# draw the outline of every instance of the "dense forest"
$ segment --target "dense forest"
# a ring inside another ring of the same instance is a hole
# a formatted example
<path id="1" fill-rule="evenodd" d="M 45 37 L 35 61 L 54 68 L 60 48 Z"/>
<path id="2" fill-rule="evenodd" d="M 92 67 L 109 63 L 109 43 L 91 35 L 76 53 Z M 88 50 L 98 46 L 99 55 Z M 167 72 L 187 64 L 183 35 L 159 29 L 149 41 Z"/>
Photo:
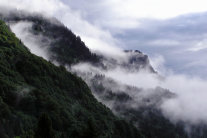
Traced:
<path id="1" fill-rule="evenodd" d="M 84 81 L 80 78 L 66 71 L 66 70 L 63 66 L 57 67 L 40 57 L 31 54 L 21 41 L 14 35 L 3 21 L 0 21 L 0 137 L 3 138 L 68 138 L 91 138 L 95 137 L 116 138 L 126 138 L 124 137 L 136 138 L 143 137 L 140 132 L 136 128 L 125 121 L 114 116 L 112 112 L 105 106 L 97 101 Z"/>

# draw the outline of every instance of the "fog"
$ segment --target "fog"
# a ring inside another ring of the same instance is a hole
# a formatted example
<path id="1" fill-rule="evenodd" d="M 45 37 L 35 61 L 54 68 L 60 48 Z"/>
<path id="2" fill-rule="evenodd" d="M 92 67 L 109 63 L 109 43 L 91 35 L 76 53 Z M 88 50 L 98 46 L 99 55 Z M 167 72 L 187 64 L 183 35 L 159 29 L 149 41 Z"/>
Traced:
<path id="1" fill-rule="evenodd" d="M 22 21 L 21 22 L 11 23 L 9 23 L 9 25 L 11 29 L 16 35 L 17 37 L 21 39 L 21 40 L 29 49 L 32 53 L 42 57 L 46 59 L 47 61 L 49 58 L 49 54 L 47 48 L 49 47 L 50 41 L 49 39 L 41 35 L 35 35 L 30 32 L 32 28 L 32 22 Z"/>
<path id="2" fill-rule="evenodd" d="M 102 70 L 91 65 L 87 64 L 80 64 L 73 67 L 73 69 L 78 70 L 84 72 L 92 72 L 95 74 L 101 74 L 109 78 L 110 78 L 116 82 L 120 85 L 116 87 L 114 85 L 109 83 L 105 83 L 104 87 L 112 87 L 112 89 L 119 89 L 122 93 L 124 89 L 120 86 L 121 84 L 139 88 L 141 89 L 138 94 L 131 92 L 133 93 L 126 93 L 133 97 L 137 107 L 137 102 L 140 104 L 139 102 L 141 98 L 140 97 L 146 96 L 150 97 L 151 95 L 155 96 L 157 92 L 157 88 L 160 87 L 169 90 L 177 96 L 172 98 L 167 98 L 162 101 L 158 108 L 162 110 L 163 114 L 174 123 L 181 121 L 195 125 L 201 123 L 207 123 L 207 113 L 205 112 L 207 109 L 207 100 L 206 102 L 207 94 L 207 81 L 197 77 L 178 74 L 173 73 L 172 70 L 164 68 L 164 64 L 156 62 L 158 63 L 153 63 L 156 67 L 162 69 L 157 71 L 166 76 L 161 76 L 157 74 L 147 71 L 143 69 L 136 72 L 133 72 L 125 70 L 118 65 L 115 69 L 107 70 Z M 111 106 L 115 103 L 110 103 Z M 128 89 L 126 92 L 130 92 Z M 165 71 L 161 73 L 160 71 Z M 135 105 L 128 105 L 131 106 Z M 163 63 L 163 58 L 162 61 Z"/>

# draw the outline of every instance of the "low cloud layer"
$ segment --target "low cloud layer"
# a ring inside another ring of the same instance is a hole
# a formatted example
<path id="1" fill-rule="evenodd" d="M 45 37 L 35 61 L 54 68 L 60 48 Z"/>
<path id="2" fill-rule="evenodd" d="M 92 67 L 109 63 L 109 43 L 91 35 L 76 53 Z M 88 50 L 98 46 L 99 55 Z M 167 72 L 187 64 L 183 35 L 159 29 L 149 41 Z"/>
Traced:
<path id="1" fill-rule="evenodd" d="M 207 104 L 206 100 L 207 94 L 207 90 L 206 81 L 200 78 L 193 77 L 180 74 L 174 74 L 172 71 L 168 72 L 168 70 L 162 67 L 165 67 L 159 63 L 161 69 L 167 71 L 164 73 L 169 75 L 162 77 L 148 71 L 142 70 L 135 72 L 128 71 L 118 67 L 114 69 L 108 70 L 101 70 L 101 69 L 85 63 L 83 64 L 79 64 L 74 66 L 72 69 L 91 74 L 89 73 L 101 74 L 106 77 L 110 78 L 116 82 L 118 82 L 119 86 L 112 86 L 112 90 L 113 89 L 119 89 L 120 92 L 124 91 L 121 85 L 127 85 L 133 87 L 140 88 L 140 93 L 130 93 L 130 90 L 126 90 L 129 95 L 133 97 L 134 101 L 139 102 L 140 100 L 140 96 L 143 97 L 143 95 L 148 96 L 155 95 L 159 94 L 157 88 L 161 87 L 168 90 L 176 95 L 176 97 L 165 99 L 162 103 L 158 108 L 161 109 L 166 118 L 170 119 L 174 123 L 181 121 L 191 124 L 196 125 L 200 123 L 207 123 L 207 113 L 205 112 L 207 109 Z M 131 102 L 129 106 L 137 107 L 140 105 L 135 105 Z M 105 87 L 111 86 L 105 82 Z M 114 103 L 108 103 L 110 108 Z"/>
<path id="2" fill-rule="evenodd" d="M 135 28 L 140 25 L 139 24 L 139 19 L 142 18 L 148 18 L 167 19 L 178 16 L 184 14 L 186 14 L 198 12 L 203 12 L 207 10 L 207 9 L 204 5 L 206 4 L 206 1 L 202 0 L 190 0 L 192 1 L 184 0 L 181 1 L 177 0 L 172 1 L 164 0 L 159 0 L 155 1 L 147 0 L 124 0 L 126 1 L 120 0 L 102 0 L 98 1 L 94 0 L 90 0 L 86 1 L 78 0 L 75 2 L 71 0 L 63 0 L 66 4 L 70 5 L 74 10 L 78 10 L 82 13 L 84 17 L 93 23 L 102 26 L 114 28 L 120 28 L 124 29 Z"/>

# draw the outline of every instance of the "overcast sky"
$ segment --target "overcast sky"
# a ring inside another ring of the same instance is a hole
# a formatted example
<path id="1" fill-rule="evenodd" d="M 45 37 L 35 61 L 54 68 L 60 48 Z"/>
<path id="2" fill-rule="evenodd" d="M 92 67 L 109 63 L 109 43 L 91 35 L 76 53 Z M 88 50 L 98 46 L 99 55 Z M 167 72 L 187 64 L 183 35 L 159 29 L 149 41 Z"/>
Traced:
<path id="1" fill-rule="evenodd" d="M 184 73 L 188 75 L 193 75 L 203 77 L 207 76 L 207 53 L 206 55 L 207 47 L 207 12 L 207 2 L 203 0 L 134 0 L 59 0 L 0 0 L 0 5 L 5 6 L 14 7 L 18 9 L 25 10 L 32 12 L 40 12 L 54 16 L 60 20 L 74 32 L 81 37 L 88 47 L 94 51 L 100 50 L 110 54 L 115 54 L 122 49 L 137 49 L 149 55 L 152 60 L 161 59 L 162 63 L 165 63 L 165 66 L 176 73 Z"/>

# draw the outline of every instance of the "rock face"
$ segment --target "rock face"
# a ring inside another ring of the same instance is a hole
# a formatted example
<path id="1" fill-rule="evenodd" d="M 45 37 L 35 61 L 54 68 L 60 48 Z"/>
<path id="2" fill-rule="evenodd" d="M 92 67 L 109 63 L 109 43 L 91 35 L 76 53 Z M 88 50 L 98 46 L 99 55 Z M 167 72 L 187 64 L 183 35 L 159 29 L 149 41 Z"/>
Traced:
<path id="1" fill-rule="evenodd" d="M 122 66 L 126 68 L 128 68 L 126 69 L 133 71 L 131 72 L 136 72 L 140 70 L 140 69 L 144 69 L 149 71 L 150 72 L 155 73 L 155 71 L 151 65 L 150 64 L 148 56 L 137 50 L 125 50 L 124 52 L 128 55 L 129 59 L 128 58 L 128 63 L 126 63 Z"/>

